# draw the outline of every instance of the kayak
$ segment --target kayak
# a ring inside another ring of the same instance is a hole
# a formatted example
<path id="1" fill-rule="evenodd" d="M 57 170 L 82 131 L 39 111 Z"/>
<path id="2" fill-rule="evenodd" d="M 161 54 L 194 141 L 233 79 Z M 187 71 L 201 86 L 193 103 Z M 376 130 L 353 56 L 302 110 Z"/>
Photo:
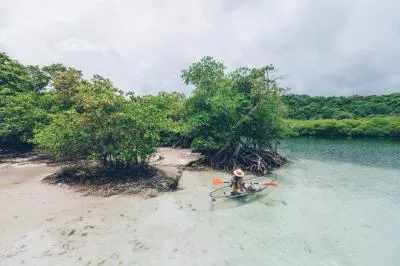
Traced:
<path id="1" fill-rule="evenodd" d="M 257 177 L 249 179 L 244 181 L 245 182 L 245 186 L 251 184 L 251 183 L 257 185 L 256 189 L 247 188 L 245 192 L 239 193 L 232 193 L 232 187 L 229 185 L 224 186 L 220 188 L 218 188 L 214 190 L 209 194 L 212 199 L 214 200 L 218 198 L 241 198 L 257 193 L 264 191 L 267 188 L 271 186 L 277 186 L 276 180 L 276 176 L 275 176 L 272 181 L 261 183 L 263 182 L 258 182 L 256 181 L 262 179 L 262 177 Z"/>

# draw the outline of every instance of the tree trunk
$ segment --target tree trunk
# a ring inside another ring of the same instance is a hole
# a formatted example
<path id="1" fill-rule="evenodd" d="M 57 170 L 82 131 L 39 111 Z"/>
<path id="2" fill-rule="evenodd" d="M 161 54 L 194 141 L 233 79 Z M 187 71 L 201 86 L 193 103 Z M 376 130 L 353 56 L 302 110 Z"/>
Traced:
<path id="1" fill-rule="evenodd" d="M 235 150 L 233 154 L 233 158 L 236 159 L 239 153 L 241 148 L 241 144 L 239 140 L 238 142 L 237 140 Z"/>

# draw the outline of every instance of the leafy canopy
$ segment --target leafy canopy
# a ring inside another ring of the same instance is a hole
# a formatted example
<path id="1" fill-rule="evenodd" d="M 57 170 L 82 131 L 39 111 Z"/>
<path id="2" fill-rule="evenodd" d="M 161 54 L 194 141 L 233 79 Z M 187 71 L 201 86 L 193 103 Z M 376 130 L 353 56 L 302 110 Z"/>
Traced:
<path id="1" fill-rule="evenodd" d="M 272 65 L 260 68 L 240 68 L 230 73 L 225 73 L 224 65 L 210 57 L 205 57 L 182 72 L 182 78 L 186 84 L 190 84 L 196 86 L 193 94 L 187 101 L 187 120 L 190 133 L 194 139 L 192 144 L 194 148 L 215 150 L 226 149 L 237 146 L 241 141 L 256 149 L 271 148 L 273 142 L 283 137 L 284 127 L 282 116 L 284 110 L 280 100 L 283 89 L 277 83 L 276 79 L 269 77 L 274 69 Z"/>
<path id="2" fill-rule="evenodd" d="M 129 167 L 133 165 L 143 165 L 155 151 L 160 131 L 163 126 L 163 115 L 154 105 L 147 104 L 146 100 L 139 97 L 127 99 L 124 94 L 115 88 L 110 81 L 99 76 L 94 76 L 91 82 L 86 81 L 74 86 L 71 96 L 72 107 L 66 111 L 54 115 L 49 125 L 37 131 L 35 139 L 40 148 L 46 150 L 59 160 L 68 163 L 74 163 L 93 159 L 99 161 L 103 167 L 112 168 Z M 56 93 L 63 93 L 62 90 Z"/>

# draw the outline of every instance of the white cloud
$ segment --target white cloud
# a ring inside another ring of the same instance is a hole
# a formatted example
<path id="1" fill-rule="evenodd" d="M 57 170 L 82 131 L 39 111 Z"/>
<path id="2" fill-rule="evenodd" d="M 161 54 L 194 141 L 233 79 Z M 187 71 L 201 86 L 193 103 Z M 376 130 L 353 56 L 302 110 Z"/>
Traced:
<path id="1" fill-rule="evenodd" d="M 226 0 L 127 1 L 77 0 L 62 1 L 40 0 L 3 0 L 0 4 L 0 48 L 26 64 L 48 64 L 59 62 L 81 69 L 88 75 L 97 73 L 112 79 L 116 85 L 125 90 L 133 89 L 140 93 L 151 93 L 161 90 L 188 90 L 180 80 L 180 71 L 203 56 L 210 55 L 224 62 L 229 69 L 241 66 L 260 66 L 272 63 L 279 69 L 279 74 L 289 76 L 282 83 L 297 92 L 323 95 L 360 93 L 364 94 L 400 91 L 400 68 L 396 59 L 400 46 L 400 18 L 397 14 L 400 4 L 396 0 L 374 1 L 317 1 L 297 0 L 267 1 L 258 0 L 250 1 Z"/>

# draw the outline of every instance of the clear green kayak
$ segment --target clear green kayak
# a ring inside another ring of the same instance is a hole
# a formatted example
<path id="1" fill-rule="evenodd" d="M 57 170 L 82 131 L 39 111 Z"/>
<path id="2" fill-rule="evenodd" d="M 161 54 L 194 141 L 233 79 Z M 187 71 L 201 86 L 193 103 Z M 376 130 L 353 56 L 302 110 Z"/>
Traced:
<path id="1" fill-rule="evenodd" d="M 246 189 L 244 192 L 238 193 L 233 193 L 232 190 L 232 186 L 228 185 L 218 188 L 214 190 L 209 194 L 212 199 L 223 198 L 240 198 L 245 197 L 252 194 L 259 193 L 270 187 L 275 187 L 279 185 L 276 181 L 276 175 L 273 179 L 267 182 L 265 181 L 265 177 L 257 177 L 249 179 L 244 181 L 245 183 Z M 264 182 L 261 181 L 264 179 Z"/>

